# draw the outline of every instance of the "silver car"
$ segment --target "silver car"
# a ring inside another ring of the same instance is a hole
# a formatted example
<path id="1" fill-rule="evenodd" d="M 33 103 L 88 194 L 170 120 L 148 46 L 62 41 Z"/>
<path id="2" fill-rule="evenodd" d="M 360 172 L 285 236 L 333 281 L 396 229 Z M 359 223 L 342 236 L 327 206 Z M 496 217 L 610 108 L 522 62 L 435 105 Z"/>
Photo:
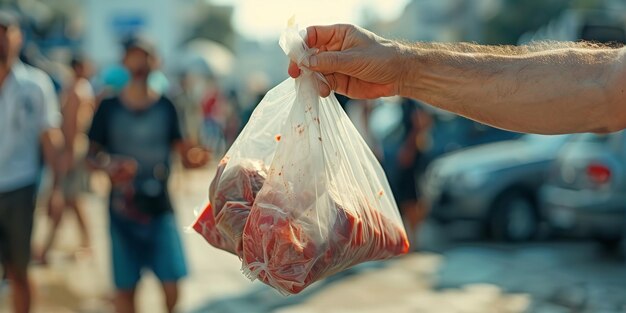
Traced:
<path id="1" fill-rule="evenodd" d="M 607 135 L 587 134 L 577 135 L 564 146 L 555 162 L 547 183 L 542 189 L 542 194 L 546 215 L 550 223 L 555 229 L 579 236 L 591 236 L 608 245 L 615 245 L 619 242 L 624 232 L 626 217 L 626 132 L 623 131 Z"/>
<path id="2" fill-rule="evenodd" d="M 434 219 L 439 222 L 444 223 L 459 221 L 470 221 L 478 223 L 481 228 L 498 240 L 517 241 L 527 240 L 533 237 L 538 229 L 541 219 L 537 194 L 560 148 L 567 141 L 568 135 L 553 136 L 533 135 L 524 135 L 520 139 L 488 144 L 457 151 L 435 160 L 427 170 L 422 183 L 424 197 Z"/>

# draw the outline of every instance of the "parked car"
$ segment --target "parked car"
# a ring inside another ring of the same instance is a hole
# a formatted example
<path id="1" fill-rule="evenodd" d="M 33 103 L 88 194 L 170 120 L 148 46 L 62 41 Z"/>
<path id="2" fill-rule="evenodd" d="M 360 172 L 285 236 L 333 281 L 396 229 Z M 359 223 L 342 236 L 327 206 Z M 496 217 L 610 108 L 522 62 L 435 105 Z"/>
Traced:
<path id="1" fill-rule="evenodd" d="M 524 135 L 519 139 L 488 144 L 465 149 L 445 155 L 434 161 L 428 169 L 422 183 L 423 193 L 432 218 L 443 224 L 458 221 L 470 221 L 478 223 L 486 232 L 498 240 L 523 241 L 532 238 L 538 230 L 541 219 L 537 194 L 560 148 L 570 135 L 549 136 L 537 135 Z"/>
<path id="2" fill-rule="evenodd" d="M 444 154 L 456 151 L 464 148 L 491 143 L 515 139 L 520 137 L 520 133 L 511 132 L 496 128 L 459 116 L 452 115 L 447 112 L 436 110 L 433 114 L 433 126 L 431 130 L 431 146 L 428 152 L 430 159 L 434 159 Z"/>
<path id="3" fill-rule="evenodd" d="M 545 214 L 551 226 L 562 233 L 580 236 L 590 236 L 609 246 L 617 245 L 624 234 L 626 225 L 626 132 L 622 131 L 608 135 L 584 134 L 577 135 L 563 147 L 556 160 L 548 180 L 541 192 Z"/>
<path id="4" fill-rule="evenodd" d="M 451 113 L 446 111 L 434 108 L 422 103 L 420 110 L 424 110 L 432 119 L 431 127 L 428 131 L 429 142 L 426 149 L 420 157 L 418 173 L 415 177 L 420 177 L 424 168 L 433 160 L 444 154 L 472 146 L 520 138 L 520 134 L 488 126 Z M 376 106 L 370 116 L 369 123 L 372 139 L 380 143 L 381 162 L 388 178 L 392 182 L 397 180 L 398 170 L 398 153 L 405 140 L 406 124 L 403 120 L 403 107 L 397 103 L 399 99 L 391 98 L 385 98 L 380 101 L 380 105 Z"/>
<path id="5" fill-rule="evenodd" d="M 424 108 L 432 117 L 432 126 L 430 130 L 431 144 L 427 153 L 430 159 L 467 147 L 519 138 L 520 134 L 488 126 L 442 110 L 426 106 Z M 387 154 L 393 154 L 397 151 L 399 143 L 402 139 L 402 108 L 394 101 L 384 100 L 373 111 L 369 122 L 373 137 L 382 143 Z"/>

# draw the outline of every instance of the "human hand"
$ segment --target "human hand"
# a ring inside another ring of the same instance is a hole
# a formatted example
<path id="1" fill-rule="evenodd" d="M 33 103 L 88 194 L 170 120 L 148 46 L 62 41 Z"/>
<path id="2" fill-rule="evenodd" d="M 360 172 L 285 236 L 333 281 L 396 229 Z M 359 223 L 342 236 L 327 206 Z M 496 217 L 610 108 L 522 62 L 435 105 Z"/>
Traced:
<path id="1" fill-rule="evenodd" d="M 184 167 L 188 169 L 192 169 L 199 168 L 207 164 L 210 160 L 210 152 L 206 149 L 201 147 L 193 146 L 189 146 L 184 152 L 182 156 L 182 162 Z"/>
<path id="2" fill-rule="evenodd" d="M 137 171 L 138 166 L 137 162 L 133 159 L 129 158 L 124 158 L 122 159 L 114 160 L 105 169 L 110 178 L 112 185 L 118 185 L 128 183 L 134 178 Z"/>
<path id="3" fill-rule="evenodd" d="M 307 28 L 306 42 L 309 48 L 320 49 L 317 53 L 311 56 L 308 61 L 308 68 L 324 75 L 330 86 L 323 83 L 319 84 L 321 96 L 328 96 L 332 89 L 351 98 L 366 99 L 397 95 L 405 68 L 402 56 L 405 48 L 398 43 L 380 37 L 373 33 L 353 25 L 339 24 L 327 26 L 312 26 Z M 300 75 L 300 68 L 292 60 L 288 70 L 289 75 L 295 78 Z"/>

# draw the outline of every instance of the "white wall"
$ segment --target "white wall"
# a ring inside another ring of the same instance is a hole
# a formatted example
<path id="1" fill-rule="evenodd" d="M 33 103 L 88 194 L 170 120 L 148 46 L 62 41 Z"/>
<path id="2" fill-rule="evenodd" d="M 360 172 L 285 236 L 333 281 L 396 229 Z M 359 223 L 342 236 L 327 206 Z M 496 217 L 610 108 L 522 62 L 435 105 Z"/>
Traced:
<path id="1" fill-rule="evenodd" d="M 177 22 L 178 12 L 177 0 L 86 0 L 84 4 L 85 16 L 85 52 L 98 64 L 109 64 L 119 61 L 121 51 L 119 31 L 130 25 L 139 25 L 140 31 L 148 36 L 155 42 L 164 62 L 165 67 L 170 63 L 174 63 L 175 49 L 180 40 L 180 28 Z"/>

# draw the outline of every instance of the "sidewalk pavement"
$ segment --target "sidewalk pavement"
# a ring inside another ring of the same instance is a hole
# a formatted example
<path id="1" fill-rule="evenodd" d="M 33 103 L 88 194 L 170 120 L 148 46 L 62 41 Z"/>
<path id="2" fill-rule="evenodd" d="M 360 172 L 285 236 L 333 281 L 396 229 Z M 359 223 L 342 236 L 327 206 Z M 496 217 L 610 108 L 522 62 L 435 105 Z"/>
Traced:
<path id="1" fill-rule="evenodd" d="M 414 253 L 391 261 L 369 263 L 352 269 L 312 286 L 301 295 L 285 297 L 259 282 L 251 282 L 240 273 L 241 262 L 234 256 L 209 246 L 199 235 L 185 230 L 195 217 L 194 210 L 200 209 L 207 199 L 207 190 L 214 168 L 188 172 L 175 172 L 172 178 L 171 187 L 182 238 L 186 249 L 190 274 L 182 283 L 179 312 L 269 312 L 292 313 L 333 312 L 478 312 L 482 313 L 497 312 L 507 313 L 524 312 L 531 301 L 526 294 L 508 295 L 493 285 L 479 284 L 444 290 L 435 290 L 437 272 L 443 257 L 434 254 Z M 96 190 L 84 196 L 92 243 L 91 255 L 74 253 L 79 244 L 78 232 L 74 216 L 67 214 L 50 257 L 50 266 L 33 266 L 31 271 L 36 291 L 33 312 L 58 313 L 72 312 L 99 313 L 113 312 L 106 197 L 107 183 L 104 177 L 96 175 L 92 178 Z M 163 313 L 163 300 L 157 279 L 149 273 L 141 282 L 138 289 L 138 312 Z M 38 208 L 33 243 L 38 248 L 46 235 L 47 226 L 44 209 Z M 0 293 L 0 312 L 10 312 L 7 288 L 1 288 Z"/>

